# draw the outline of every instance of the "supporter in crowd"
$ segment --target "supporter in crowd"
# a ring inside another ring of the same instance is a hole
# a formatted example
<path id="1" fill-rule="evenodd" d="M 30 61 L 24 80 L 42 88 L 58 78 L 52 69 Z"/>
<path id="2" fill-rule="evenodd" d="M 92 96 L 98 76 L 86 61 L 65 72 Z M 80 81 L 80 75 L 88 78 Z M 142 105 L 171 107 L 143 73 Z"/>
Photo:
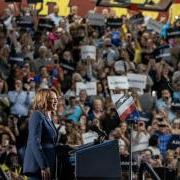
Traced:
<path id="1" fill-rule="evenodd" d="M 32 100 L 28 91 L 24 91 L 23 89 L 23 85 L 22 81 L 17 79 L 15 82 L 15 89 L 13 91 L 9 91 L 8 93 L 10 104 L 11 102 L 10 109 L 10 113 L 19 117 L 27 117 L 28 115 L 28 113 L 31 103 Z"/>
<path id="2" fill-rule="evenodd" d="M 168 21 L 165 17 L 160 18 L 164 25 L 160 32 L 149 28 L 147 23 L 133 24 L 127 15 L 123 15 L 121 25 L 115 27 L 107 24 L 103 27 L 91 25 L 88 18 L 79 16 L 77 6 L 71 7 L 70 14 L 66 17 L 59 16 L 59 7 L 55 5 L 51 14 L 43 18 L 37 14 L 43 6 L 38 10 L 29 6 L 24 9 L 18 9 L 17 3 L 13 3 L 5 9 L 0 18 L 0 115 L 0 171 L 5 172 L 4 164 L 11 173 L 11 176 L 15 176 L 14 172 L 18 172 L 19 178 L 23 178 L 21 169 L 27 140 L 27 128 L 28 120 L 31 115 L 31 106 L 36 93 L 39 88 L 55 88 L 59 93 L 57 112 L 53 114 L 55 126 L 58 130 L 60 136 L 59 143 L 70 147 L 69 149 L 94 141 L 100 135 L 96 132 L 93 132 L 94 128 L 102 133 L 106 140 L 111 139 L 118 139 L 119 141 L 121 155 L 129 155 L 130 137 L 129 122 L 123 122 L 118 114 L 117 107 L 112 100 L 112 96 L 122 93 L 131 95 L 134 100 L 138 116 L 133 124 L 132 137 L 132 144 L 133 156 L 135 160 L 142 159 L 154 167 L 162 166 L 179 170 L 179 141 L 180 129 L 179 125 L 180 111 L 178 104 L 180 101 L 180 83 L 179 40 L 175 37 L 168 40 L 167 31 L 168 28 L 178 26 L 178 21 L 171 23 L 171 13 Z M 116 88 L 112 89 L 109 87 L 108 76 L 127 76 L 129 72 L 135 75 L 144 75 L 146 79 L 145 87 Z M 89 45 L 96 47 L 95 58 L 89 56 L 85 58 L 83 56 L 82 48 Z M 114 10 L 110 9 L 103 9 L 102 14 L 107 22 L 117 17 Z M 160 54 L 156 54 L 159 48 L 169 45 L 170 49 L 170 57 L 157 58 Z M 84 87 L 77 90 L 77 82 L 85 83 L 92 82 L 96 82 L 96 90 L 90 87 Z M 23 16 L 30 20 L 30 25 L 18 23 Z M 45 26 L 42 27 L 41 20 L 44 20 Z M 96 8 L 89 13 L 98 12 Z M 96 91 L 92 96 L 90 94 L 92 90 Z M 15 164 L 9 162 L 13 159 Z M 146 117 L 140 117 L 144 115 L 145 113 Z M 13 169 L 11 165 L 16 166 Z"/>
<path id="3" fill-rule="evenodd" d="M 160 111 L 166 111 L 164 112 L 168 113 L 168 121 L 172 122 L 173 120 L 176 116 L 176 115 L 173 111 L 172 113 L 171 106 L 172 100 L 171 95 L 168 89 L 165 89 L 161 91 L 162 96 L 160 100 L 159 98 L 156 103 L 157 110 Z"/>

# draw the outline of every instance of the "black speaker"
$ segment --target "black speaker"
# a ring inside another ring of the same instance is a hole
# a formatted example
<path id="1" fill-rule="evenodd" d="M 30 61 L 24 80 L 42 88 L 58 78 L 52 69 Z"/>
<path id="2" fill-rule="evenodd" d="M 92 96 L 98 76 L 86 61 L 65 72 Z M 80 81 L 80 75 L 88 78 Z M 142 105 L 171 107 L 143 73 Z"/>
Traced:
<path id="1" fill-rule="evenodd" d="M 120 163 L 119 148 L 117 139 L 112 141 L 108 141 L 101 144 L 96 145 L 77 151 L 75 155 L 75 175 L 78 180 L 105 180 L 119 180 L 121 176 L 120 167 Z"/>

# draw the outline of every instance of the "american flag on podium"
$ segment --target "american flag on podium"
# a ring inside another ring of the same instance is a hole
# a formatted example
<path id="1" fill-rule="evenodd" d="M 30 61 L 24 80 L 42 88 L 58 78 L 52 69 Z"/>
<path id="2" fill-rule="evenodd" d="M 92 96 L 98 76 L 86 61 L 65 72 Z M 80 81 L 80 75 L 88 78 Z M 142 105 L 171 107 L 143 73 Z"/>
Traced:
<path id="1" fill-rule="evenodd" d="M 128 119 L 131 115 L 131 118 L 134 113 L 135 115 L 137 111 L 135 103 L 133 97 L 125 94 L 114 94 L 111 96 L 113 103 L 114 103 L 119 116 L 120 120 L 124 121 Z"/>

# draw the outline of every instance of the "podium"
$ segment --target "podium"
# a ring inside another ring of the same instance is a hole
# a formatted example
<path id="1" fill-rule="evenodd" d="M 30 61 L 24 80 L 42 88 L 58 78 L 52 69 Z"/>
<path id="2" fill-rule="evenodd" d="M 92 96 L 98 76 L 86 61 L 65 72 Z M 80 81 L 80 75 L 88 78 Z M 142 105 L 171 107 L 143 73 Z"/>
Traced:
<path id="1" fill-rule="evenodd" d="M 120 163 L 119 148 L 117 139 L 112 141 L 107 141 L 103 143 L 84 148 L 76 151 L 75 156 L 75 176 L 77 180 L 105 180 L 119 180 L 121 176 L 120 167 Z"/>

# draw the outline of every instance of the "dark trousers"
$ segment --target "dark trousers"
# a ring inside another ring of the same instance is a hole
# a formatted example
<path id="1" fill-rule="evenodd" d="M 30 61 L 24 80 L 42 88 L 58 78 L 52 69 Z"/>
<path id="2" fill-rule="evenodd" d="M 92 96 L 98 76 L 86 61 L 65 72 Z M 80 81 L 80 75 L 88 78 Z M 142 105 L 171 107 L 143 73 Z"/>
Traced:
<path id="1" fill-rule="evenodd" d="M 34 173 L 28 176 L 28 180 L 42 180 L 41 175 L 40 173 L 36 173 L 38 174 Z"/>
<path id="2" fill-rule="evenodd" d="M 28 180 L 41 180 L 41 178 L 33 177 L 28 177 Z"/>

